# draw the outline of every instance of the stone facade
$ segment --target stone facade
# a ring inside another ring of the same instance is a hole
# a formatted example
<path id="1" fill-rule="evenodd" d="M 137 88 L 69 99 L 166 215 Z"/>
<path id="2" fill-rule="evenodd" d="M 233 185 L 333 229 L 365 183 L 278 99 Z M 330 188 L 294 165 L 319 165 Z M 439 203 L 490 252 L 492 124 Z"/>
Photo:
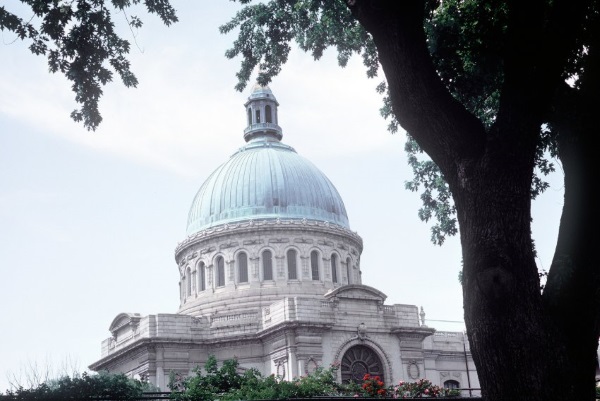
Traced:
<path id="1" fill-rule="evenodd" d="M 479 387 L 475 370 L 463 333 L 457 332 L 438 332 L 420 324 L 417 307 L 413 305 L 384 305 L 385 295 L 371 287 L 359 284 L 349 284 L 331 290 L 321 298 L 300 296 L 286 297 L 262 307 L 243 309 L 226 313 L 218 312 L 201 317 L 181 314 L 160 314 L 141 317 L 135 314 L 119 314 L 109 327 L 113 336 L 102 342 L 102 359 L 90 367 L 94 370 L 108 370 L 146 377 L 162 389 L 166 388 L 170 371 L 187 376 L 197 366 L 202 366 L 212 353 L 219 360 L 237 358 L 243 368 L 256 368 L 264 374 L 275 374 L 287 378 L 309 373 L 319 366 L 327 366 L 335 362 L 343 362 L 345 356 L 357 347 L 369 348 L 379 359 L 378 373 L 389 383 L 427 378 L 435 384 L 443 385 L 450 380 L 456 382 L 460 388 Z M 345 372 L 340 369 L 340 381 Z"/>
<path id="2" fill-rule="evenodd" d="M 386 294 L 362 284 L 360 258 L 363 248 L 362 238 L 350 229 L 343 203 L 336 190 L 322 173 L 288 146 L 280 143 L 282 136 L 277 119 L 277 102 L 270 89 L 256 85 L 246 105 L 248 124 L 243 136 L 249 143 L 210 176 L 198 192 L 190 212 L 187 238 L 176 246 L 175 257 L 180 276 L 180 304 L 177 313 L 142 316 L 130 313 L 119 314 L 110 325 L 111 337 L 103 341 L 101 359 L 89 366 L 94 371 L 105 370 L 143 377 L 166 391 L 170 372 L 187 375 L 213 355 L 220 361 L 237 357 L 242 368 L 255 368 L 263 374 L 274 374 L 288 379 L 314 371 L 318 367 L 340 362 L 339 381 L 360 380 L 365 373 L 381 375 L 387 384 L 426 378 L 439 385 L 454 388 L 478 388 L 479 384 L 465 336 L 459 332 L 438 332 L 424 325 L 424 313 L 414 305 L 385 305 Z"/>

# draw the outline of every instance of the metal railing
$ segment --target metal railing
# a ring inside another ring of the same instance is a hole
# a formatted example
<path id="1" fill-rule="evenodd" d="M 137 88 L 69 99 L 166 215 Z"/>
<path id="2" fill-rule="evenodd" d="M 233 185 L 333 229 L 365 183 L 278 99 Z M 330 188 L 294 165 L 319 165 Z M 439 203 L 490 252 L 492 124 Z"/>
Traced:
<path id="1" fill-rule="evenodd" d="M 145 392 L 139 397 L 132 398 L 128 397 L 100 396 L 91 397 L 84 399 L 76 397 L 67 398 L 61 397 L 54 398 L 46 396 L 42 397 L 43 401 L 121 401 L 166 400 L 171 399 L 172 392 Z M 308 398 L 291 398 L 285 400 L 287 401 L 356 401 L 358 398 L 351 396 L 316 396 Z M 0 401 L 23 401 L 34 400 L 37 398 L 29 397 L 23 397 L 7 395 L 0 395 Z M 455 401 L 465 400 L 472 401 L 484 401 L 480 396 L 457 396 L 455 397 L 442 397 Z M 480 392 L 480 388 L 465 388 L 456 390 L 474 392 Z M 257 401 L 274 401 L 269 398 L 264 400 L 254 400 Z M 393 397 L 382 397 L 381 399 L 393 399 Z M 371 397 L 358 397 L 366 400 Z M 402 398 L 405 399 L 412 399 L 410 398 Z"/>

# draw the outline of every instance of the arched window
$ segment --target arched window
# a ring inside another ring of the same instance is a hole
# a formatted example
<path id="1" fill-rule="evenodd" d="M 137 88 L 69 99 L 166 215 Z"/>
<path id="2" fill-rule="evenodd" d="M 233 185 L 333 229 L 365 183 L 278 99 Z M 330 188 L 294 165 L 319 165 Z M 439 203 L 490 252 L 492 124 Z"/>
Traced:
<path id="1" fill-rule="evenodd" d="M 265 108 L 265 122 L 268 123 L 272 123 L 272 116 L 271 107 L 270 105 L 266 105 Z"/>
<path id="2" fill-rule="evenodd" d="M 200 262 L 198 266 L 198 276 L 199 282 L 198 287 L 199 291 L 204 291 L 206 288 L 205 266 L 204 262 Z"/>
<path id="3" fill-rule="evenodd" d="M 288 275 L 288 279 L 291 280 L 296 280 L 297 278 L 297 254 L 296 250 L 292 249 L 291 249 L 287 251 L 287 259 Z"/>
<path id="4" fill-rule="evenodd" d="M 217 287 L 221 287 L 225 285 L 225 275 L 224 258 L 220 255 L 216 260 L 216 285 Z"/>
<path id="5" fill-rule="evenodd" d="M 248 282 L 248 258 L 246 253 L 244 252 L 240 252 L 242 253 L 239 253 L 237 258 L 238 270 L 238 282 L 240 283 L 244 283 Z"/>
<path id="6" fill-rule="evenodd" d="M 251 108 L 248 108 L 248 125 L 252 125 L 252 112 Z"/>
<path id="7" fill-rule="evenodd" d="M 351 277 L 352 271 L 352 263 L 351 258 L 348 257 L 346 261 L 347 280 L 347 283 L 350 284 L 352 283 Z"/>
<path id="8" fill-rule="evenodd" d="M 190 270 L 189 266 L 186 271 L 186 297 L 187 297 L 191 296 L 192 290 L 191 268 Z"/>
<path id="9" fill-rule="evenodd" d="M 336 254 L 332 254 L 331 257 L 331 267 L 332 281 L 333 283 L 337 283 L 338 282 L 337 271 L 338 270 L 337 267 L 338 263 L 337 260 L 337 256 Z"/>
<path id="10" fill-rule="evenodd" d="M 256 116 L 255 121 L 256 123 L 260 123 L 261 121 L 260 114 L 260 110 L 256 110 L 255 113 Z"/>
<path id="11" fill-rule="evenodd" d="M 311 261 L 311 265 L 312 279 L 315 280 L 319 280 L 319 253 L 316 251 L 312 251 L 310 261 Z"/>
<path id="12" fill-rule="evenodd" d="M 443 383 L 445 389 L 459 389 L 460 387 L 460 385 L 458 381 L 454 380 L 448 380 Z"/>
<path id="13" fill-rule="evenodd" d="M 372 376 L 379 376 L 381 381 L 385 382 L 384 375 L 383 366 L 379 357 L 371 348 L 361 345 L 356 345 L 347 350 L 341 360 L 341 375 L 343 383 L 355 382 L 356 383 L 362 383 L 365 374 L 369 374 Z"/>
<path id="14" fill-rule="evenodd" d="M 273 280 L 272 258 L 272 252 L 269 250 L 265 250 L 262 254 L 263 281 L 264 280 Z"/>

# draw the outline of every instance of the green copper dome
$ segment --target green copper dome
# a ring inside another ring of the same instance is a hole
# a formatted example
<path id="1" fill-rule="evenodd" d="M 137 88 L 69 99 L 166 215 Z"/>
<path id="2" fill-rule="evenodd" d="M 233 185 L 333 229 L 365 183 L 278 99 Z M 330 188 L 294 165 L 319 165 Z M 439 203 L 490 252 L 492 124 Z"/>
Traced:
<path id="1" fill-rule="evenodd" d="M 297 154 L 293 148 L 280 142 L 282 136 L 281 129 L 277 124 L 277 108 L 278 104 L 269 88 L 256 85 L 246 105 L 249 126 L 244 130 L 244 137 L 248 142 L 212 173 L 200 188 L 195 197 L 189 213 L 187 231 L 188 235 L 209 228 L 224 224 L 251 220 L 288 219 L 303 219 L 329 222 L 350 229 L 344 204 L 335 187 L 323 173 L 309 161 Z"/>

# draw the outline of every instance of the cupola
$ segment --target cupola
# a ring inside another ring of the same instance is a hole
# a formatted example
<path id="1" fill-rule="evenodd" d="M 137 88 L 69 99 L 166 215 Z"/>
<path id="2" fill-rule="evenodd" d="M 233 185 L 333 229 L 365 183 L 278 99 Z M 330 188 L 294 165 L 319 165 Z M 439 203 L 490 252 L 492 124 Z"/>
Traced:
<path id="1" fill-rule="evenodd" d="M 277 108 L 279 104 L 269 87 L 261 85 L 257 83 L 253 88 L 248 100 L 244 105 L 246 109 L 247 122 L 247 126 L 244 131 L 244 139 L 248 142 L 253 139 L 258 137 L 273 138 L 278 140 L 282 140 L 282 130 L 278 123 L 278 115 Z"/>

